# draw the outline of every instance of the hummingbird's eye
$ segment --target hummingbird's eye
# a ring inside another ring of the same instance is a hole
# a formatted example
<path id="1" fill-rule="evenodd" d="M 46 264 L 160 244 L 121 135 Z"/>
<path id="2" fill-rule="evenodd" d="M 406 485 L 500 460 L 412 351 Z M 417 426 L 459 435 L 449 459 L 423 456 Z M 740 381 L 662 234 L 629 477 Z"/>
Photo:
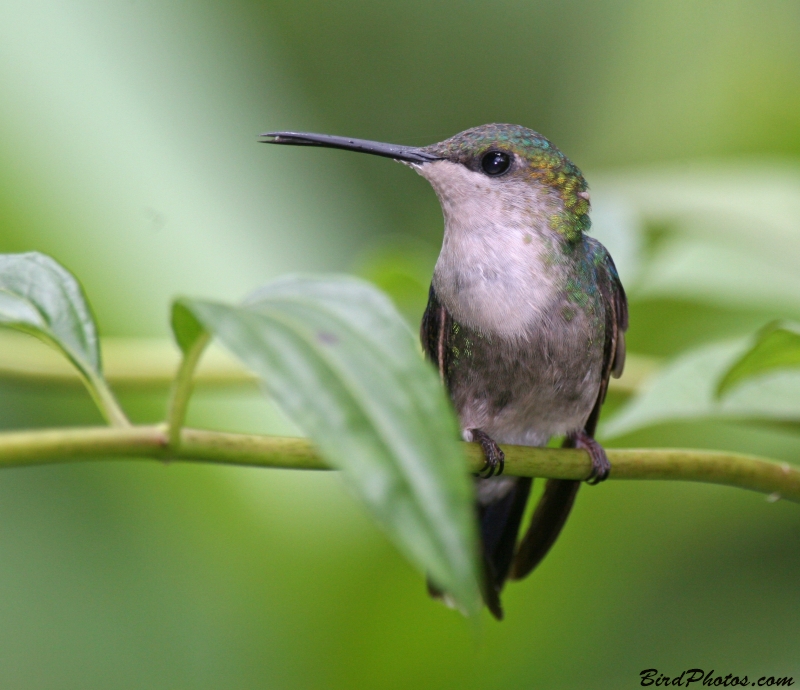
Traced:
<path id="1" fill-rule="evenodd" d="M 481 167 L 486 174 L 492 176 L 497 176 L 503 174 L 509 169 L 511 162 L 511 157 L 507 153 L 500 151 L 490 151 L 481 158 Z"/>

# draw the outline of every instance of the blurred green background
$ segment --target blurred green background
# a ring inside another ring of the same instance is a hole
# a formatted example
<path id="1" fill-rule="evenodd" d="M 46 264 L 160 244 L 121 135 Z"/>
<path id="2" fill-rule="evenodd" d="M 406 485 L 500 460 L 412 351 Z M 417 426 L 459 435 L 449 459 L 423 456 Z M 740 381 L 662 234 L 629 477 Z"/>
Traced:
<path id="1" fill-rule="evenodd" d="M 545 133 L 582 168 L 592 186 L 596 234 L 611 247 L 631 296 L 630 351 L 666 358 L 703 343 L 749 333 L 774 317 L 800 317 L 800 3 L 771 1 L 440 2 L 290 1 L 159 3 L 148 0 L 3 0 L 0 17 L 0 252 L 39 250 L 53 255 L 82 278 L 105 335 L 167 336 L 168 301 L 179 294 L 234 300 L 270 278 L 291 271 L 350 271 L 367 276 L 389 291 L 412 321 L 418 319 L 442 234 L 439 205 L 424 180 L 392 162 L 339 152 L 258 146 L 258 132 L 280 129 L 319 131 L 408 144 L 427 144 L 483 122 L 516 122 Z M 535 575 L 506 589 L 506 622 L 485 621 L 477 634 L 459 615 L 426 598 L 422 577 L 405 563 L 330 474 L 109 461 L 90 465 L 4 470 L 0 475 L 0 688 L 622 688 L 639 686 L 639 671 L 652 667 L 671 676 L 693 667 L 751 676 L 800 674 L 800 513 L 797 506 L 738 490 L 676 483 L 614 482 L 583 491 L 561 540 Z M 607 441 L 609 445 L 723 447 L 797 462 L 800 436 L 781 428 L 700 420 L 659 426 Z M 0 381 L 0 428 L 100 422 L 84 392 Z M 193 426 L 292 434 L 291 426 L 254 390 L 199 390 L 189 415 Z M 122 403 L 138 422 L 162 418 L 166 392 L 123 392 Z"/>

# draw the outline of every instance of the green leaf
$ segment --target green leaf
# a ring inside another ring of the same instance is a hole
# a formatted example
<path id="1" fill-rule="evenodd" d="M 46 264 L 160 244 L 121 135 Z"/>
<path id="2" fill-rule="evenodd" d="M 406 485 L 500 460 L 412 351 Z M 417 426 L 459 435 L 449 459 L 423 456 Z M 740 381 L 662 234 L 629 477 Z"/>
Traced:
<path id="1" fill-rule="evenodd" d="M 171 322 L 171 326 L 178 345 L 184 355 L 188 354 L 192 347 L 206 331 L 202 324 L 195 317 L 189 309 L 184 307 L 180 302 L 173 303 Z"/>
<path id="2" fill-rule="evenodd" d="M 99 341 L 96 327 L 81 286 L 69 272 L 51 258 L 39 253 L 32 253 L 0 255 L 0 324 L 32 334 L 60 349 L 80 369 L 88 369 L 99 375 L 101 371 Z"/>
<path id="3" fill-rule="evenodd" d="M 800 419 L 800 372 L 787 372 L 781 376 L 763 377 L 742 382 L 723 399 L 716 396 L 720 381 L 736 362 L 740 361 L 751 345 L 749 338 L 707 345 L 683 354 L 665 366 L 645 382 L 642 392 L 631 399 L 609 420 L 602 424 L 599 431 L 602 438 L 615 437 L 661 423 L 709 418 L 761 422 L 789 422 L 795 426 Z"/>
<path id="4" fill-rule="evenodd" d="M 101 410 L 112 423 L 126 425 L 127 421 L 102 377 L 101 360 L 98 333 L 90 308 L 80 285 L 73 275 L 50 257 L 36 252 L 0 255 L 0 325 L 31 334 L 62 352 L 76 367 Z"/>
<path id="5" fill-rule="evenodd" d="M 800 324 L 788 322 L 775 322 L 765 327 L 757 336 L 751 348 L 729 368 L 717 387 L 717 394 L 719 398 L 745 379 L 776 370 L 800 367 Z"/>
<path id="6" fill-rule="evenodd" d="M 473 492 L 458 439 L 459 427 L 436 373 L 421 357 L 416 340 L 386 296 L 367 283 L 350 277 L 290 277 L 268 285 L 251 295 L 241 307 L 183 298 L 174 305 L 173 323 L 178 341 L 188 352 L 202 325 L 263 379 L 265 387 L 292 420 L 315 442 L 324 456 L 339 469 L 351 490 L 360 498 L 402 551 L 441 587 L 450 593 L 463 611 L 475 614 L 480 605 Z"/>

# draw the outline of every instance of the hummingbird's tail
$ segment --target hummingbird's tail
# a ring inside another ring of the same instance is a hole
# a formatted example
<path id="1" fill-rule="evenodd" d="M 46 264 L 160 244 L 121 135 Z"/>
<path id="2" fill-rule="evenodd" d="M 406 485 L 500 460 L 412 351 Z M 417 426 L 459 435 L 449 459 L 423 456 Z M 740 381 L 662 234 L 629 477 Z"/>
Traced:
<path id="1" fill-rule="evenodd" d="M 500 593 L 509 575 L 515 551 L 517 537 L 532 484 L 532 479 L 525 477 L 498 477 L 487 479 L 476 479 L 477 487 L 477 501 L 484 571 L 484 600 L 491 613 L 500 621 L 504 617 L 500 599 Z"/>
<path id="2" fill-rule="evenodd" d="M 482 593 L 485 605 L 496 619 L 502 620 L 504 615 L 500 599 L 500 594 L 509 574 L 514 557 L 517 537 L 532 484 L 532 479 L 527 477 L 495 477 L 486 479 L 476 477 L 477 508 L 481 541 L 483 569 L 483 588 Z M 429 579 L 427 583 L 429 595 L 451 605 L 446 593 Z"/>

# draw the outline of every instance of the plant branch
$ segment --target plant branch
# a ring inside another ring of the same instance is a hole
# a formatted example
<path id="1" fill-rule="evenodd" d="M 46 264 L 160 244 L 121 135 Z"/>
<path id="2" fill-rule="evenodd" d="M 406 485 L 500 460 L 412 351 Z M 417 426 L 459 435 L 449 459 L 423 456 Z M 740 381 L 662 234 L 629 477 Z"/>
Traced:
<path id="1" fill-rule="evenodd" d="M 43 464 L 119 458 L 151 458 L 249 466 L 320 470 L 330 468 L 307 439 L 225 433 L 183 428 L 180 432 L 180 444 L 171 448 L 167 425 L 122 428 L 88 427 L 0 433 L 0 467 L 19 467 Z M 800 467 L 756 457 L 719 451 L 665 449 L 607 449 L 612 466 L 611 479 L 683 480 L 727 485 L 761 492 L 800 503 Z M 505 473 L 511 475 L 582 480 L 590 476 L 589 456 L 582 450 L 503 446 L 506 456 Z M 469 471 L 478 471 L 484 463 L 481 448 L 475 444 L 465 444 Z"/>

